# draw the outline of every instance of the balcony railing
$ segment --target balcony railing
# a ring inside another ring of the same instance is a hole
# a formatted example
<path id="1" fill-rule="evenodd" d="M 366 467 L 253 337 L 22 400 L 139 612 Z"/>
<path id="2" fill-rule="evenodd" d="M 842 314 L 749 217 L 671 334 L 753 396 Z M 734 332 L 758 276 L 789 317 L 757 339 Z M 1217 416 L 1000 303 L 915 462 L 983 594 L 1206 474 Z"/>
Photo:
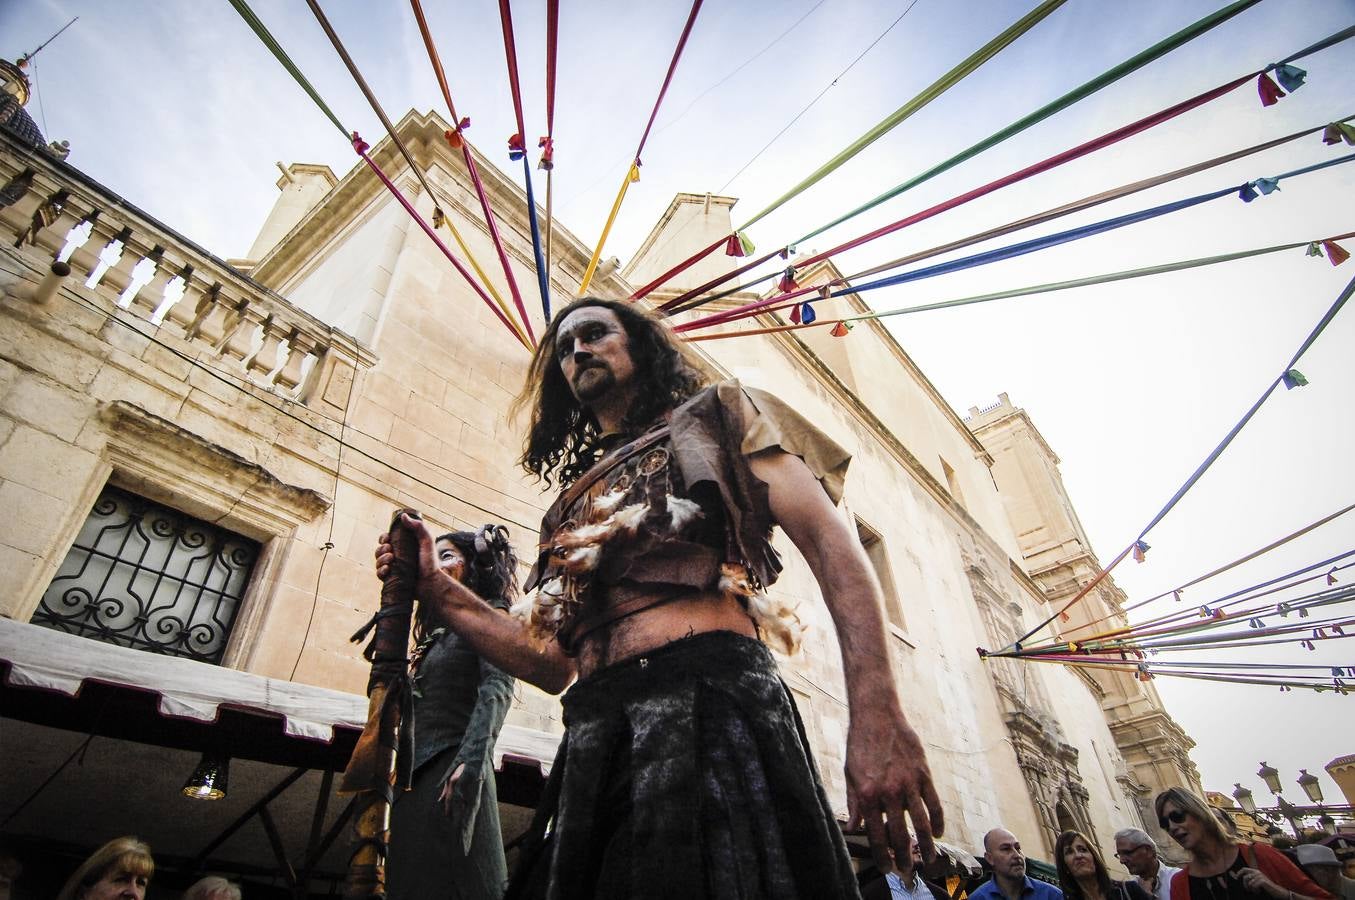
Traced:
<path id="1" fill-rule="evenodd" d="M 39 279 L 57 258 L 67 261 L 71 269 L 68 279 L 83 281 L 108 312 L 127 310 L 154 326 L 170 329 L 192 344 L 193 351 L 287 398 L 314 405 L 326 392 L 322 386 L 334 377 L 336 367 L 371 366 L 375 357 L 353 339 L 305 312 L 122 199 L 70 165 L 27 148 L 0 131 L 0 204 L 0 240 L 29 258 Z"/>

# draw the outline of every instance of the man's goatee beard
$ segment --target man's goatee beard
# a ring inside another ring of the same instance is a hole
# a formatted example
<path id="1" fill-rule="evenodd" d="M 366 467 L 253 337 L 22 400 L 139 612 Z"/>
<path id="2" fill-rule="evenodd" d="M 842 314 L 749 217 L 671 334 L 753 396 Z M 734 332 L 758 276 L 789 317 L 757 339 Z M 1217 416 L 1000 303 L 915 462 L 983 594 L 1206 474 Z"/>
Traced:
<path id="1" fill-rule="evenodd" d="M 586 403 L 599 399 L 615 387 L 615 378 L 610 369 L 604 366 L 595 366 L 587 368 L 580 372 L 576 373 L 574 384 L 576 398 L 582 403 Z M 587 375 L 593 371 L 598 371 L 602 375 L 595 377 Z"/>

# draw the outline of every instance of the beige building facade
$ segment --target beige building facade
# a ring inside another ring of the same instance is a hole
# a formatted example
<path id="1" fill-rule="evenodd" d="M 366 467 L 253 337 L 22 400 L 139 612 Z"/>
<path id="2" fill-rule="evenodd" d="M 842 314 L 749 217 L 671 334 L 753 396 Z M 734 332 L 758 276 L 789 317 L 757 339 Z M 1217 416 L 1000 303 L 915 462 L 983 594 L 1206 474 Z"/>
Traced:
<path id="1" fill-rule="evenodd" d="M 516 468 L 523 427 L 507 411 L 524 378 L 528 356 L 364 165 L 338 177 L 322 166 L 286 166 L 278 202 L 246 259 L 227 261 L 194 244 L 73 168 L 0 133 L 0 183 L 10 185 L 0 222 L 0 613 L 16 629 L 59 628 L 130 647 L 188 657 L 185 666 L 222 666 L 274 684 L 361 695 L 369 669 L 349 637 L 377 607 L 371 552 L 396 506 L 417 506 L 434 526 L 451 529 L 504 522 L 520 548 L 530 548 L 550 497 Z M 870 321 L 841 339 L 819 330 L 689 345 L 713 378 L 736 378 L 784 397 L 854 454 L 841 513 L 856 530 L 886 590 L 892 677 L 927 747 L 953 844 L 979 850 L 983 833 L 1001 823 L 1019 835 L 1032 855 L 1049 859 L 1058 830 L 1087 831 L 1112 860 L 1114 831 L 1130 825 L 1154 830 L 1150 796 L 1167 785 L 1199 786 L 1185 736 L 1150 686 L 1070 669 L 982 659 L 975 648 L 1003 646 L 1044 618 L 1099 567 L 1057 474 L 1057 460 L 1024 413 L 1006 402 L 961 420 L 884 326 Z M 214 528 L 251 563 L 197 587 L 232 600 L 205 621 L 197 611 L 142 609 L 142 620 L 89 599 L 74 559 L 101 559 L 101 517 L 145 502 Z M 802 652 L 781 665 L 807 726 L 834 808 L 846 816 L 843 764 L 848 714 L 834 629 L 806 564 L 780 535 L 787 570 L 773 590 L 798 603 L 810 630 Z M 396 126 L 439 196 L 427 197 L 387 139 L 371 155 L 427 218 L 438 205 L 483 262 L 495 254 L 459 155 L 447 147 L 441 118 L 410 112 Z M 632 261 L 592 283 L 597 295 L 621 297 L 729 229 L 733 198 L 680 194 Z M 543 329 L 523 192 L 487 160 L 480 168 L 537 334 Z M 508 722 L 543 762 L 562 727 L 558 700 L 521 684 Z M 556 222 L 549 282 L 558 307 L 576 292 L 589 249 Z M 62 800 L 47 796 L 6 829 L 35 835 L 61 818 Z M 716 255 L 653 295 L 661 301 L 734 265 Z M 1108 581 L 1079 615 L 1118 615 L 1124 597 Z M 798 273 L 803 284 L 838 276 L 829 263 Z M 99 843 L 91 828 L 68 836 L 74 843 Z M 165 821 L 163 842 L 182 843 Z M 522 820 L 505 814 L 506 832 Z"/>

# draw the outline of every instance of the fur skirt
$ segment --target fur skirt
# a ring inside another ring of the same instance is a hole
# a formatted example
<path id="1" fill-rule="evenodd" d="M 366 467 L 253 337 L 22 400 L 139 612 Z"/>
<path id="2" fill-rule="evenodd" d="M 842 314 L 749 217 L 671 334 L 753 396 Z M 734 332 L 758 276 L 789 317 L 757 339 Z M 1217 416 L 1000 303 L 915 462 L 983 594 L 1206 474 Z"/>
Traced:
<path id="1" fill-rule="evenodd" d="M 508 897 L 577 900 L 584 898 L 721 898 L 727 900 L 774 898 L 859 898 L 845 843 L 822 788 L 797 711 L 767 648 L 759 642 L 727 631 L 699 634 L 606 668 L 574 686 L 563 699 L 566 729 L 543 803 L 526 838 Z"/>

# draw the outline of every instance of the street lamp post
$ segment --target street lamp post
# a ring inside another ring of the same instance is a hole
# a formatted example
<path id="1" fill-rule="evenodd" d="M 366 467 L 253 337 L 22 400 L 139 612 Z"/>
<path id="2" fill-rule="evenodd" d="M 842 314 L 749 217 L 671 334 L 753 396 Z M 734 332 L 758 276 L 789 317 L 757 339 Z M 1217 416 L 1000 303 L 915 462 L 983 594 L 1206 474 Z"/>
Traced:
<path id="1" fill-rule="evenodd" d="M 1319 804 L 1323 802 L 1323 797 L 1318 777 L 1312 775 L 1305 769 L 1300 769 L 1301 774 L 1296 781 L 1304 791 L 1312 803 Z"/>
<path id="2" fill-rule="evenodd" d="M 1258 810 L 1254 796 L 1250 790 L 1236 782 L 1232 796 L 1244 812 L 1260 825 L 1263 819 L 1288 821 L 1296 839 L 1302 841 L 1302 821 L 1316 817 L 1320 829 L 1329 834 L 1335 833 L 1335 822 L 1330 813 L 1334 811 L 1346 816 L 1355 811 L 1351 806 L 1333 806 L 1329 808 L 1325 805 L 1319 779 L 1305 769 L 1300 769 L 1300 774 L 1296 781 L 1305 794 L 1308 805 L 1296 806 L 1282 795 L 1283 785 L 1278 771 L 1262 760 L 1257 776 L 1262 779 L 1274 797 L 1274 806 Z M 1284 832 L 1272 827 L 1267 829 L 1267 833 L 1273 837 Z"/>
<path id="3" fill-rule="evenodd" d="M 1261 761 L 1261 767 L 1256 774 L 1262 779 L 1272 794 L 1277 796 L 1282 792 L 1283 788 L 1279 778 L 1279 773 L 1275 768 L 1271 767 L 1264 761 Z"/>
<path id="4" fill-rule="evenodd" d="M 1231 794 L 1239 804 L 1243 811 L 1254 818 L 1256 814 L 1257 810 L 1253 794 L 1250 790 L 1243 787 L 1239 783 L 1235 783 L 1235 789 Z"/>

